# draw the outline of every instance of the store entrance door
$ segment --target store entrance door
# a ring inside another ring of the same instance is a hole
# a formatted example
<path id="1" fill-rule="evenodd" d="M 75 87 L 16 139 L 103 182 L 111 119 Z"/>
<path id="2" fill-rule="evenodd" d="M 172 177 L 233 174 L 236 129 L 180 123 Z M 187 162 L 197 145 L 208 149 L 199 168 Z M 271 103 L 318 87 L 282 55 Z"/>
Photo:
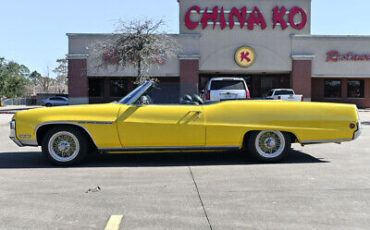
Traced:
<path id="1" fill-rule="evenodd" d="M 286 74 L 288 75 L 261 75 L 260 78 L 260 86 L 259 93 L 256 94 L 256 97 L 263 97 L 267 94 L 269 90 L 279 88 L 290 88 L 290 75 Z"/>
<path id="2" fill-rule="evenodd" d="M 269 90 L 276 88 L 290 88 L 290 74 L 222 74 L 219 73 L 215 74 L 200 74 L 199 90 L 200 92 L 205 89 L 206 84 L 211 78 L 216 77 L 237 77 L 244 78 L 248 86 L 249 90 L 251 94 L 251 98 L 254 99 L 263 98 L 264 94 L 265 96 Z"/>

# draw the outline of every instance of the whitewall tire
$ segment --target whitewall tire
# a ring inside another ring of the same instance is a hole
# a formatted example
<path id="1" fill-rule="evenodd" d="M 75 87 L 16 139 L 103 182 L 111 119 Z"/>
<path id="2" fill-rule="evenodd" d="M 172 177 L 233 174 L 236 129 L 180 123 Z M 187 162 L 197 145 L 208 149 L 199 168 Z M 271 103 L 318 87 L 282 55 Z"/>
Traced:
<path id="1" fill-rule="evenodd" d="M 290 150 L 291 142 L 289 136 L 279 131 L 271 130 L 264 130 L 262 131 L 254 132 L 250 137 L 247 144 L 248 151 L 259 161 L 266 162 L 277 162 L 284 158 Z"/>
<path id="2" fill-rule="evenodd" d="M 81 131 L 76 128 L 71 127 L 67 126 L 58 126 L 49 130 L 44 137 L 42 143 L 42 150 L 47 159 L 52 163 L 56 165 L 67 166 L 74 165 L 79 163 L 86 157 L 88 150 L 88 142 L 85 136 Z"/>

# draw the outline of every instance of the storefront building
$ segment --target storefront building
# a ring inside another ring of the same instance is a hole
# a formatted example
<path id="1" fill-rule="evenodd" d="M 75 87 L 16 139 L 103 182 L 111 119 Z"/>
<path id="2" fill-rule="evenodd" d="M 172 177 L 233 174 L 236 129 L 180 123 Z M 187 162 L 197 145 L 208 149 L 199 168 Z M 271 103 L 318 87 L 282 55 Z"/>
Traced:
<path id="1" fill-rule="evenodd" d="M 303 94 L 306 101 L 319 101 L 353 103 L 363 108 L 370 107 L 370 37 L 360 36 L 311 35 L 311 0 L 202 0 L 178 0 L 180 8 L 179 14 L 180 34 L 173 34 L 181 48 L 178 56 L 170 59 L 150 71 L 150 75 L 157 78 L 168 89 L 167 98 L 169 102 L 176 100 L 185 93 L 199 93 L 211 77 L 225 77 L 229 76 L 242 77 L 246 80 L 253 98 L 261 98 L 271 88 L 293 88 L 297 94 Z M 134 88 L 135 69 L 112 66 L 105 68 L 98 68 L 91 46 L 95 43 L 108 38 L 113 34 L 67 34 L 69 41 L 69 74 L 69 96 L 72 104 L 88 103 L 97 103 L 113 101 L 125 95 Z"/>

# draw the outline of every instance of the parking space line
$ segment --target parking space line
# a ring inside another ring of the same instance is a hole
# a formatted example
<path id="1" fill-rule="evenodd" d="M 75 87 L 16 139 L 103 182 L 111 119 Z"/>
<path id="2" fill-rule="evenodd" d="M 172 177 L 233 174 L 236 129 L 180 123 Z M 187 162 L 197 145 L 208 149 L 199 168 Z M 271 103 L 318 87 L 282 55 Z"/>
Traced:
<path id="1" fill-rule="evenodd" d="M 213 228 L 210 221 L 207 213 L 201 196 L 199 191 L 198 186 L 195 180 L 192 170 L 190 166 L 188 166 L 189 171 L 195 187 L 200 203 L 203 209 L 204 214 L 209 226 L 210 230 L 213 230 Z"/>
<path id="2" fill-rule="evenodd" d="M 111 215 L 106 225 L 105 230 L 119 230 L 120 226 L 123 216 L 124 215 Z"/>

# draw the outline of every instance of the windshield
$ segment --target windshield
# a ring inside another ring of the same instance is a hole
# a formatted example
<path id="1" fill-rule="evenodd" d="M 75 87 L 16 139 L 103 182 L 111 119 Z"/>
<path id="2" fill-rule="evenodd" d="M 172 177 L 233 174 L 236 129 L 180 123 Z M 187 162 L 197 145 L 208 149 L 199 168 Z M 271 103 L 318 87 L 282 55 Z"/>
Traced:
<path id="1" fill-rule="evenodd" d="M 119 101 L 120 104 L 133 105 L 177 105 L 181 104 L 186 105 L 197 105 L 204 104 L 203 100 L 200 96 L 195 94 L 191 96 L 186 94 L 184 97 L 179 98 L 179 88 L 173 83 L 167 83 L 165 82 L 159 83 L 151 81 L 147 81 L 135 89 L 126 96 Z"/>
<path id="2" fill-rule="evenodd" d="M 148 81 L 139 86 L 123 98 L 119 101 L 119 103 L 124 104 L 132 104 L 139 99 L 139 97 L 145 93 L 150 87 L 152 84 L 152 82 Z"/>

